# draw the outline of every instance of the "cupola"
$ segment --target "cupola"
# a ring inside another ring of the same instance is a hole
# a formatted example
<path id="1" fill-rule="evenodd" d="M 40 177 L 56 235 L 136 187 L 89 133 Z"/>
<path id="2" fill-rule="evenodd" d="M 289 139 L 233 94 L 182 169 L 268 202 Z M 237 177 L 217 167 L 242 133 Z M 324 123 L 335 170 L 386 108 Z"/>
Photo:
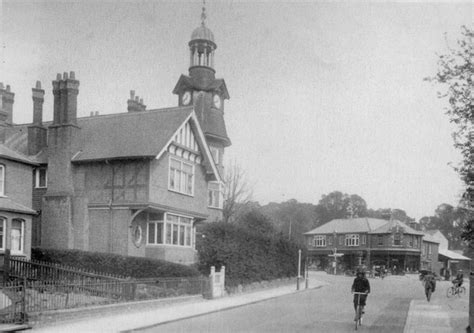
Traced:
<path id="1" fill-rule="evenodd" d="M 212 80 L 215 78 L 214 61 L 214 52 L 217 47 L 214 40 L 214 34 L 205 24 L 206 14 L 205 7 L 202 7 L 201 21 L 201 25 L 192 32 L 191 39 L 189 43 L 190 55 L 190 63 L 189 72 L 191 77 L 199 78 L 200 81 Z"/>

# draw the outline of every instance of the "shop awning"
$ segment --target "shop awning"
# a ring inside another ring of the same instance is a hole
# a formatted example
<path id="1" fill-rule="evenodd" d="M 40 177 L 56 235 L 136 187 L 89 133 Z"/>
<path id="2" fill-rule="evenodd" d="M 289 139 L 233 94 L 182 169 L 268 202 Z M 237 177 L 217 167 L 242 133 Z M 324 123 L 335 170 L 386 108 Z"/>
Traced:
<path id="1" fill-rule="evenodd" d="M 444 249 L 439 249 L 438 254 L 447 257 L 448 259 L 457 260 L 471 260 L 471 259 L 460 254 L 456 252 L 450 250 Z"/>

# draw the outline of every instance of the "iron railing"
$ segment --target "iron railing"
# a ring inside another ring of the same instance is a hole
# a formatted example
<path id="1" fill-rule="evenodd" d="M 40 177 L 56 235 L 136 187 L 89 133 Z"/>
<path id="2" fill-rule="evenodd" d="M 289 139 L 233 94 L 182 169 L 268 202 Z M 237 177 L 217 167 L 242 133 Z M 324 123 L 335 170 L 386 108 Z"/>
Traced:
<path id="1" fill-rule="evenodd" d="M 40 313 L 45 311 L 76 308 L 141 300 L 150 300 L 189 295 L 203 295 L 208 294 L 210 286 L 208 277 L 194 277 L 192 278 L 177 278 L 134 280 L 114 280 L 98 282 L 87 281 L 83 279 L 76 281 L 36 281 L 24 279 L 5 283 L 0 292 L 0 322 L 25 322 L 29 314 Z"/>

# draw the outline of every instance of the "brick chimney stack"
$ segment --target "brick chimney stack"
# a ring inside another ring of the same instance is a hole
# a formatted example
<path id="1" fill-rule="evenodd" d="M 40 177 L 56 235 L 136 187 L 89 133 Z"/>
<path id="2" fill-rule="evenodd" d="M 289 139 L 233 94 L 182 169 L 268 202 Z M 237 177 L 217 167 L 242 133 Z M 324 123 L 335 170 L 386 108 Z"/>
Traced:
<path id="1" fill-rule="evenodd" d="M 4 122 L 8 124 L 12 124 L 13 105 L 14 101 L 14 95 L 15 95 L 12 91 L 11 93 L 11 89 L 10 85 L 6 85 L 6 88 L 4 88 L 3 83 L 0 83 L 0 97 L 1 101 L 0 106 L 0 121 Z"/>
<path id="2" fill-rule="evenodd" d="M 70 73 L 64 72 L 63 77 L 58 72 L 56 80 L 53 81 L 54 108 L 53 125 L 76 125 L 77 121 L 77 96 L 79 92 L 78 88 L 79 86 L 79 81 L 75 79 L 75 74 L 72 70 Z"/>
<path id="3" fill-rule="evenodd" d="M 36 88 L 32 88 L 33 110 L 33 124 L 30 126 L 28 126 L 28 155 L 35 155 L 39 152 L 46 147 L 47 141 L 47 129 L 43 126 L 42 122 L 43 112 L 43 107 L 45 91 L 41 87 L 41 82 L 37 80 L 36 84 Z"/>
<path id="4" fill-rule="evenodd" d="M 146 109 L 146 105 L 144 105 L 143 99 L 138 96 L 135 96 L 135 92 L 136 91 L 132 90 L 130 92 L 130 98 L 127 102 L 128 107 L 127 108 L 128 112 L 136 112 L 145 111 Z"/>

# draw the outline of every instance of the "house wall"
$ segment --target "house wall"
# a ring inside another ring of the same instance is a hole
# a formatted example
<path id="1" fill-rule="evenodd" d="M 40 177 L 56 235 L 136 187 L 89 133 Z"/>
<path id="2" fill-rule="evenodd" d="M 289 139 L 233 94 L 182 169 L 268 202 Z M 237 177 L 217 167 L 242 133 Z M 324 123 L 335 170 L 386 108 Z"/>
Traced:
<path id="1" fill-rule="evenodd" d="M 129 255 L 129 226 L 131 215 L 129 209 L 91 209 L 89 212 L 89 251 L 113 253 L 123 255 Z"/>
<path id="2" fill-rule="evenodd" d="M 207 182 L 205 178 L 205 170 L 203 166 L 199 164 L 195 164 L 194 183 L 194 195 L 192 196 L 175 192 L 168 190 L 169 174 L 169 159 L 170 155 L 167 151 L 159 160 L 153 160 L 150 164 L 150 183 L 149 194 L 150 202 L 155 202 L 181 210 L 196 212 L 202 214 L 207 214 L 210 212 L 207 208 Z"/>
<path id="3" fill-rule="evenodd" d="M 0 159 L 0 164 L 5 165 L 5 177 L 4 192 L 5 196 L 15 202 L 23 205 L 32 209 L 32 166 L 5 159 Z M 16 218 L 21 219 L 25 221 L 23 238 L 23 255 L 29 259 L 31 255 L 32 215 L 25 214 L 6 211 L 2 211 L 0 206 L 0 215 L 7 218 L 5 234 L 6 248 L 11 248 L 11 242 L 10 233 L 12 220 Z"/>
<path id="4" fill-rule="evenodd" d="M 0 164 L 3 164 L 5 167 L 5 180 L 4 191 L 5 195 L 12 200 L 21 204 L 27 207 L 32 207 L 32 189 L 30 185 L 32 182 L 32 166 L 0 158 Z"/>

